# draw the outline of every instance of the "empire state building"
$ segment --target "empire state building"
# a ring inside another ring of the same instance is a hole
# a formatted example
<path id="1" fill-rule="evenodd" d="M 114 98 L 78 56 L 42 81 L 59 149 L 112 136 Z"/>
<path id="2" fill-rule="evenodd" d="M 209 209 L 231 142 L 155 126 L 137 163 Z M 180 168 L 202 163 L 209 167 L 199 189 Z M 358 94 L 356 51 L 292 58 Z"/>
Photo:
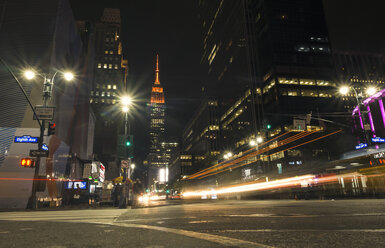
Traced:
<path id="1" fill-rule="evenodd" d="M 166 165 L 163 158 L 162 153 L 162 149 L 161 145 L 165 140 L 165 102 L 163 88 L 160 83 L 159 78 L 159 63 L 158 56 L 157 54 L 155 77 L 155 81 L 152 87 L 150 105 L 150 146 L 149 161 L 152 166 L 162 167 Z"/>

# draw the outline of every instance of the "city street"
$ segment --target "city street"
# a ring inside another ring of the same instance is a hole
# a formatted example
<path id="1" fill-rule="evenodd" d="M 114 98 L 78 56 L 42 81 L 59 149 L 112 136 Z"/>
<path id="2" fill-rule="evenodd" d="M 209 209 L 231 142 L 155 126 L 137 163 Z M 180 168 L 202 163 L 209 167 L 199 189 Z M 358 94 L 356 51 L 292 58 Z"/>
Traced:
<path id="1" fill-rule="evenodd" d="M 248 247 L 383 247 L 385 240 L 385 200 L 325 200 L 321 201 L 267 200 L 265 201 L 231 201 L 183 202 L 171 205 L 146 208 L 126 209 L 105 208 L 95 209 L 48 211 L 30 211 L 0 212 L 0 247 L 108 247 Z"/>

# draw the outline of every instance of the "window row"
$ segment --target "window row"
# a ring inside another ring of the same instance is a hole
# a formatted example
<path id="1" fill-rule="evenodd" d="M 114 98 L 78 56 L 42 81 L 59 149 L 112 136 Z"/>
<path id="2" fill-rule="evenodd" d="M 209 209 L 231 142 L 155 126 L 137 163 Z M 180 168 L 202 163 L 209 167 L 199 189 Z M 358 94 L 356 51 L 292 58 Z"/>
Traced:
<path id="1" fill-rule="evenodd" d="M 335 83 L 325 80 L 306 79 L 289 78 L 279 77 L 278 80 L 279 84 L 283 84 L 308 85 L 327 86 L 331 86 L 335 87 L 336 85 Z"/>
<path id="2" fill-rule="evenodd" d="M 114 66 L 114 69 L 118 69 L 119 68 L 118 64 L 113 64 L 115 65 L 111 64 L 103 64 L 103 68 L 105 69 L 109 68 L 107 69 L 112 69 Z M 102 64 L 100 63 L 98 63 L 97 68 L 102 68 Z"/>
<path id="3" fill-rule="evenodd" d="M 99 103 L 112 104 L 116 104 L 117 102 L 117 100 L 113 99 L 105 99 L 91 98 L 90 101 L 90 103 Z"/>
<path id="4" fill-rule="evenodd" d="M 331 96 L 333 95 L 326 91 L 305 90 L 286 89 L 280 89 L 280 95 L 285 96 L 296 96 L 315 97 L 333 97 Z"/>
<path id="5" fill-rule="evenodd" d="M 110 85 L 104 85 L 104 84 L 100 86 L 100 84 L 97 84 L 96 87 L 96 89 L 101 89 L 99 88 L 106 89 L 110 89 L 108 90 L 112 89 L 115 90 L 117 89 L 117 85 L 113 85 L 109 84 Z"/>
<path id="6" fill-rule="evenodd" d="M 97 96 L 106 97 L 104 96 L 111 97 L 116 97 L 116 92 L 105 92 L 103 91 L 99 93 L 99 91 L 91 91 L 91 96 Z"/>

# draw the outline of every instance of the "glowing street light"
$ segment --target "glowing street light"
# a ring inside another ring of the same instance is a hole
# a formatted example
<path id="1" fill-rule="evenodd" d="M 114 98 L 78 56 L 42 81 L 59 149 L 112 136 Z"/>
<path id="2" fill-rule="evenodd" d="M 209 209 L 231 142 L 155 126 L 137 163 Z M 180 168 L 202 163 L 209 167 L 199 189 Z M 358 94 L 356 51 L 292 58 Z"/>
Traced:
<path id="1" fill-rule="evenodd" d="M 378 90 L 374 87 L 368 87 L 366 90 L 367 95 L 371 96 L 375 94 L 377 91 Z"/>
<path id="2" fill-rule="evenodd" d="M 68 81 L 70 81 L 74 79 L 74 74 L 70 72 L 65 72 L 64 74 L 64 78 Z"/>
<path id="3" fill-rule="evenodd" d="M 24 76 L 29 80 L 33 79 L 35 77 L 35 73 L 31 70 L 28 70 L 24 72 Z"/>
<path id="4" fill-rule="evenodd" d="M 132 99 L 128 96 L 125 96 L 121 98 L 121 104 L 124 106 L 128 106 L 132 103 Z"/>
<path id="5" fill-rule="evenodd" d="M 252 146 L 259 146 L 257 145 L 263 142 L 263 138 L 260 136 L 259 136 L 255 139 L 250 140 L 249 145 Z"/>
<path id="6" fill-rule="evenodd" d="M 128 106 L 123 106 L 122 109 L 123 112 L 126 113 L 130 110 L 129 109 Z"/>
<path id="7" fill-rule="evenodd" d="M 349 87 L 347 86 L 344 86 L 340 87 L 339 91 L 342 95 L 346 95 L 349 91 Z"/>
<path id="8" fill-rule="evenodd" d="M 130 166 L 133 171 L 135 168 L 135 164 L 131 164 L 131 166 Z"/>

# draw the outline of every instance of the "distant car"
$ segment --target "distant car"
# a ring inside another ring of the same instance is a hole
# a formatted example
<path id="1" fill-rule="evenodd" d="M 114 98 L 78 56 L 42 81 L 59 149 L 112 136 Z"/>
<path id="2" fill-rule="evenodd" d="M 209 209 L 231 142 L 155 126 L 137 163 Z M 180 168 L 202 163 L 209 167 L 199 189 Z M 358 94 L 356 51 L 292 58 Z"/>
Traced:
<path id="1" fill-rule="evenodd" d="M 175 199 L 182 199 L 183 198 L 181 193 L 174 193 L 176 194 L 172 194 L 170 197 L 170 199 L 174 200 Z"/>

